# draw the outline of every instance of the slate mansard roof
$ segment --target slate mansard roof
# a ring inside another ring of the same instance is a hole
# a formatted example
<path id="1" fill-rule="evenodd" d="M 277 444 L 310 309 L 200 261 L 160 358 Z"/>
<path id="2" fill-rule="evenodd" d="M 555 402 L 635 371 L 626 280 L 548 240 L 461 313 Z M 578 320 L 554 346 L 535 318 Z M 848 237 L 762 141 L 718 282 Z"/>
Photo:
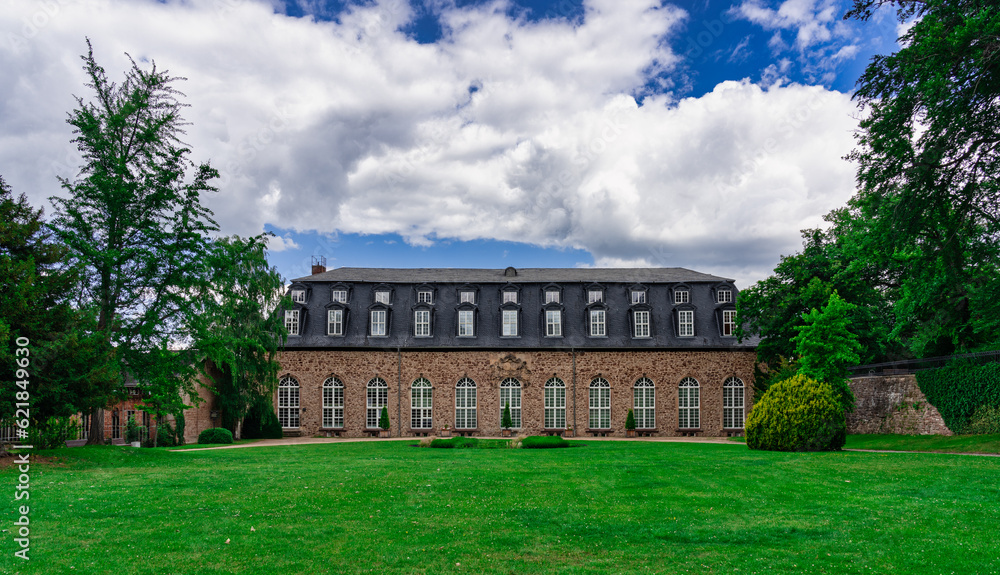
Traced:
<path id="1" fill-rule="evenodd" d="M 475 269 L 438 268 L 408 269 L 370 268 L 338 268 L 293 280 L 290 289 L 305 291 L 305 301 L 293 305 L 299 312 L 300 332 L 287 340 L 286 349 L 567 349 L 659 349 L 722 349 L 745 350 L 755 348 L 757 340 L 738 342 L 735 337 L 722 335 L 722 311 L 735 309 L 737 290 L 732 279 L 679 268 L 575 268 Z M 473 337 L 458 337 L 458 310 L 474 310 L 476 331 Z M 502 336 L 501 309 L 518 310 L 518 337 Z M 588 315 L 592 309 L 605 309 L 606 337 L 591 337 Z M 431 337 L 415 336 L 414 314 L 417 309 L 431 311 Z M 370 336 L 370 311 L 385 310 L 388 324 L 386 336 Z M 546 336 L 545 310 L 561 310 L 562 336 Z M 649 311 L 650 337 L 634 337 L 633 312 Z M 678 336 L 678 311 L 694 311 L 694 337 Z M 342 335 L 327 334 L 328 310 L 341 309 L 344 318 Z M 375 289 L 391 291 L 389 305 L 375 302 Z M 689 302 L 675 305 L 674 292 L 677 288 L 689 291 Z M 604 301 L 595 305 L 587 302 L 589 290 L 602 290 Z M 559 290 L 560 302 L 555 305 L 545 303 L 545 290 Z M 503 303 L 502 291 L 517 291 L 517 305 Z M 348 291 L 347 303 L 333 302 L 333 289 Z M 646 291 L 645 303 L 632 304 L 632 290 Z M 731 290 L 732 302 L 718 303 L 718 289 Z M 475 291 L 474 303 L 460 303 L 460 291 Z M 417 291 L 432 291 L 431 303 L 418 302 Z"/>

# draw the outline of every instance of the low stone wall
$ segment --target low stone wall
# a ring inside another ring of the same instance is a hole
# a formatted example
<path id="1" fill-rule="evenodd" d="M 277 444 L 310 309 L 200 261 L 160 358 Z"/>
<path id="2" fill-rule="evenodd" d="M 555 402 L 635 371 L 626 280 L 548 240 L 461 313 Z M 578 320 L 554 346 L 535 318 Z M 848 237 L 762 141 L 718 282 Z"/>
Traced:
<path id="1" fill-rule="evenodd" d="M 922 435 L 927 434 L 952 435 L 937 409 L 929 403 L 920 389 L 913 374 L 903 375 L 859 377 L 850 380 L 850 386 L 856 398 L 856 409 L 847 416 L 848 434 L 891 434 Z"/>

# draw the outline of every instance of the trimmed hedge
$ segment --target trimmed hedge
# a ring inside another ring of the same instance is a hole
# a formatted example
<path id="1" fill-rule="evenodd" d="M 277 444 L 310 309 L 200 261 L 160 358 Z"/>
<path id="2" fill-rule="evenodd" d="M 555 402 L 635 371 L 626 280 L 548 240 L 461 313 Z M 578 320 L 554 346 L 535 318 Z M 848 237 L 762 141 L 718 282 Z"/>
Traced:
<path id="1" fill-rule="evenodd" d="M 798 375 L 771 386 L 755 405 L 747 418 L 745 428 L 747 445 L 750 449 L 778 451 L 828 451 L 841 449 L 846 441 L 846 421 L 843 409 L 830 385 L 814 380 L 803 375 Z"/>
<path id="2" fill-rule="evenodd" d="M 233 443 L 233 435 L 228 429 L 222 428 L 209 428 L 211 429 L 206 429 L 199 434 L 198 440 L 198 444 L 229 444 Z"/>
<path id="3" fill-rule="evenodd" d="M 283 437 L 283 431 L 280 423 L 275 413 L 270 401 L 264 401 L 252 407 L 246 416 L 243 421 L 242 434 L 241 438 L 248 439 L 279 439 Z"/>
<path id="4" fill-rule="evenodd" d="M 930 404 L 937 408 L 949 429 L 956 433 L 963 433 L 969 424 L 975 411 L 983 406 L 1000 407 L 1000 361 L 983 365 L 973 365 L 966 362 L 957 362 L 942 368 L 918 371 L 916 377 L 918 385 Z"/>
<path id="5" fill-rule="evenodd" d="M 429 447 L 436 448 L 473 448 L 477 447 L 478 439 L 474 437 L 465 437 L 458 436 L 447 439 L 439 438 L 432 441 Z"/>
<path id="6" fill-rule="evenodd" d="M 565 439 L 560 436 L 555 435 L 553 436 L 531 436 L 524 438 L 521 442 L 521 447 L 526 449 L 537 448 L 562 448 L 571 446 Z"/>

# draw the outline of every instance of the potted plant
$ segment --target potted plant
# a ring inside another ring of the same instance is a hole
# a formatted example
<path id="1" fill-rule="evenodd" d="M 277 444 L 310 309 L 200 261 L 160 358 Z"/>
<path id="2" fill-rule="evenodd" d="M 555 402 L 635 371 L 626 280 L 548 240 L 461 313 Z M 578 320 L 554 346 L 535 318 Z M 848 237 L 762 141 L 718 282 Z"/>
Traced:
<path id="1" fill-rule="evenodd" d="M 572 426 L 567 426 L 565 432 L 565 437 L 574 437 L 574 431 Z"/>
<path id="2" fill-rule="evenodd" d="M 503 437 L 511 437 L 512 418 L 510 409 L 509 400 L 505 405 L 502 415 L 502 420 L 501 424 Z"/>
<path id="3" fill-rule="evenodd" d="M 381 412 L 379 420 L 379 426 L 380 430 L 379 435 L 380 437 L 385 438 L 390 437 L 390 422 L 387 407 L 383 405 Z"/>
<path id="4" fill-rule="evenodd" d="M 636 437 L 636 424 L 634 414 L 632 409 L 629 409 L 628 411 L 625 425 L 627 437 Z"/>
<path id="5" fill-rule="evenodd" d="M 134 417 L 130 416 L 128 419 L 126 426 L 126 438 L 132 447 L 141 447 L 141 438 L 144 428 L 136 423 Z"/>
<path id="6" fill-rule="evenodd" d="M 443 429 L 440 430 L 439 435 L 442 437 L 450 437 L 451 435 L 450 426 L 446 423 L 443 428 Z"/>

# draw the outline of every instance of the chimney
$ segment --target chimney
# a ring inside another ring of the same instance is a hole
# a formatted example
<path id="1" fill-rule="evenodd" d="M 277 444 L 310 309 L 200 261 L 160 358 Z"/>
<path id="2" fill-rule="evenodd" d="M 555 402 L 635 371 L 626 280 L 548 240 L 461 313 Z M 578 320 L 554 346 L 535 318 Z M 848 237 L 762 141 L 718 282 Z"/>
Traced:
<path id="1" fill-rule="evenodd" d="M 326 272 L 326 260 L 325 256 L 312 256 L 311 260 L 312 270 L 312 275 L 322 274 Z"/>

